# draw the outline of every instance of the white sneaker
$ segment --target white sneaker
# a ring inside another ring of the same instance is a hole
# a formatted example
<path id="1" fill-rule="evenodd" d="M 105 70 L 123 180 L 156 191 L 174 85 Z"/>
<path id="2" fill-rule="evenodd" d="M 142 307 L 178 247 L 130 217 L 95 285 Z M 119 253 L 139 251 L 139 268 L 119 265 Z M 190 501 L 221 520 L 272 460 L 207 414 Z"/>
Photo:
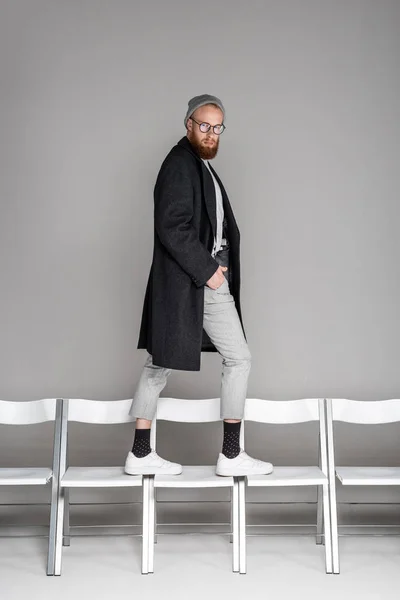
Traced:
<path id="1" fill-rule="evenodd" d="M 273 469 L 273 465 L 271 463 L 262 461 L 251 457 L 245 451 L 241 450 L 238 456 L 232 459 L 227 458 L 221 452 L 219 455 L 216 470 L 216 475 L 227 476 L 239 476 L 265 474 L 266 475 L 272 473 Z"/>
<path id="2" fill-rule="evenodd" d="M 130 451 L 127 456 L 124 469 L 126 474 L 133 475 L 139 475 L 166 474 L 179 475 L 182 471 L 182 465 L 168 461 L 162 458 L 153 450 L 147 456 L 140 458 L 137 457 Z"/>

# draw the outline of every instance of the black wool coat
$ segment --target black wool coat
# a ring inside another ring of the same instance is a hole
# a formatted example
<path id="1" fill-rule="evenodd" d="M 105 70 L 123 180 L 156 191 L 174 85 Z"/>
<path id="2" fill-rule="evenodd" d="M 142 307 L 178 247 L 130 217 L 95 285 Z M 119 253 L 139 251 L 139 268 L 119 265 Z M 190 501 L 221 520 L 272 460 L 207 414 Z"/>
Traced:
<path id="1" fill-rule="evenodd" d="M 201 364 L 201 351 L 216 352 L 216 348 L 203 328 L 204 302 L 204 286 L 220 265 L 211 255 L 217 228 L 215 188 L 211 175 L 195 149 L 185 135 L 171 150 L 162 163 L 154 188 L 154 240 L 153 257 L 145 294 L 139 337 L 137 348 L 145 348 L 152 356 L 155 365 L 178 370 L 199 371 Z M 234 298 L 240 321 L 245 335 L 240 304 L 240 233 L 226 192 L 218 176 L 211 167 L 221 189 L 230 247 L 230 291 Z"/>

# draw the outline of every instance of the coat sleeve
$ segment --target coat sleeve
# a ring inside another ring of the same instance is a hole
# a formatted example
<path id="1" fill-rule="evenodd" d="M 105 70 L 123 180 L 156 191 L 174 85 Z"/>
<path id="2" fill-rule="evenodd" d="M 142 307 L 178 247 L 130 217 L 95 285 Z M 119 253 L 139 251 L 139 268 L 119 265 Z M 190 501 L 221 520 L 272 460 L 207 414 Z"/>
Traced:
<path id="1" fill-rule="evenodd" d="M 200 240 L 197 232 L 191 223 L 193 215 L 193 204 L 194 192 L 189 169 L 180 156 L 169 158 L 162 166 L 154 189 L 154 218 L 155 228 L 161 242 L 175 260 L 191 278 L 198 288 L 204 285 L 218 269 L 219 265 L 205 246 Z"/>

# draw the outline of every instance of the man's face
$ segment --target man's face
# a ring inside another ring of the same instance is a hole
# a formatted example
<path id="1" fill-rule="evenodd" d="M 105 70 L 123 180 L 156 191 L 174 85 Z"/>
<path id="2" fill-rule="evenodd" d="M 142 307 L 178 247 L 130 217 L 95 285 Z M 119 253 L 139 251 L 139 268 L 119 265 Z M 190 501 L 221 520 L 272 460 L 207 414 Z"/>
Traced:
<path id="1" fill-rule="evenodd" d="M 223 123 L 223 113 L 219 108 L 211 105 L 206 105 L 198 108 L 191 116 L 199 123 L 194 122 L 190 117 L 187 122 L 187 136 L 192 145 L 196 148 L 201 158 L 206 159 L 213 159 L 217 154 L 219 146 L 219 135 L 215 134 L 212 128 L 206 133 L 201 132 L 198 124 L 204 122 L 209 123 L 211 126 Z"/>

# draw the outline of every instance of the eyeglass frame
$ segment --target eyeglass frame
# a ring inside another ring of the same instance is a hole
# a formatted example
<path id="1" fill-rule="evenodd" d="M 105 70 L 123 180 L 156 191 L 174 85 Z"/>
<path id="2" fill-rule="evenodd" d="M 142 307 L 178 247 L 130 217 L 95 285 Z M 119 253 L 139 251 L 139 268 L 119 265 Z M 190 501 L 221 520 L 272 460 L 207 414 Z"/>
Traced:
<path id="1" fill-rule="evenodd" d="M 190 119 L 199 125 L 199 128 L 204 123 L 209 126 L 207 132 L 201 132 L 204 133 L 208 133 L 212 127 L 214 135 L 220 135 L 225 131 L 226 127 L 227 126 L 223 123 L 212 126 L 212 125 L 206 122 L 197 122 L 193 117 L 189 117 Z M 223 126 L 223 130 L 219 133 L 216 133 L 214 129 L 215 127 L 219 127 L 217 126 Z"/>

